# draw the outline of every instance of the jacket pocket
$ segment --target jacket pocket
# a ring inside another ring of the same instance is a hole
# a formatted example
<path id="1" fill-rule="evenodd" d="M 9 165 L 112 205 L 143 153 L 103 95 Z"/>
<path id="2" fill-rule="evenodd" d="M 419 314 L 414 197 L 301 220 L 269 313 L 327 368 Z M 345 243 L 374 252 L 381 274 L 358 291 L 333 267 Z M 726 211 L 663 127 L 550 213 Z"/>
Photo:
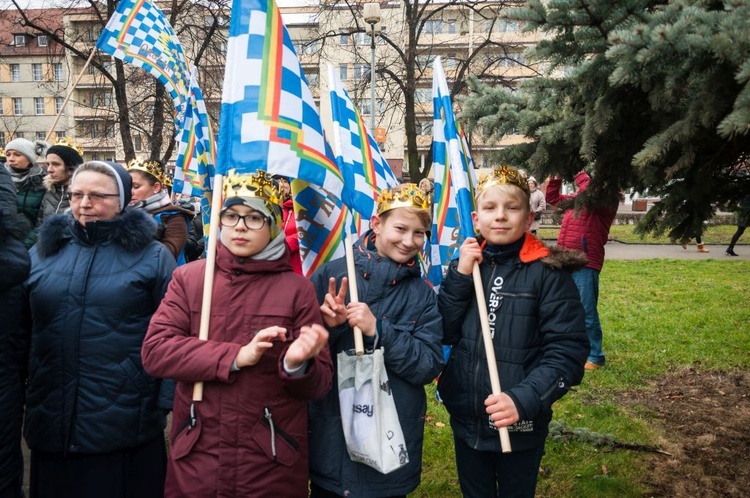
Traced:
<path id="1" fill-rule="evenodd" d="M 190 427 L 190 420 L 188 419 L 174 438 L 170 443 L 169 457 L 173 460 L 178 460 L 188 455 L 192 450 L 201 435 L 202 425 L 199 418 L 194 427 Z"/>
<path id="2" fill-rule="evenodd" d="M 268 459 L 286 466 L 291 466 L 299 459 L 300 453 L 299 443 L 292 437 L 288 434 L 274 421 L 272 413 L 269 407 L 265 406 L 261 420 L 256 424 L 252 432 L 252 438 L 265 454 Z"/>

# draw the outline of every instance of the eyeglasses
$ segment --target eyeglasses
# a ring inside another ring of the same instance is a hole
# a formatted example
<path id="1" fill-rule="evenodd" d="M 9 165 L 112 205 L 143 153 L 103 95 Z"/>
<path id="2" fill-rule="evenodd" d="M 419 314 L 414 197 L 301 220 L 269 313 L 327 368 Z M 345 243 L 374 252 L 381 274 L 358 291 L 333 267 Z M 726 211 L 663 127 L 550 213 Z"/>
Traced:
<path id="1" fill-rule="evenodd" d="M 266 224 L 266 217 L 255 213 L 253 213 L 242 216 L 233 212 L 229 211 L 221 214 L 220 217 L 220 222 L 222 226 L 229 227 L 236 227 L 241 219 L 243 221 L 246 227 L 251 230 L 260 230 Z"/>
<path id="2" fill-rule="evenodd" d="M 73 191 L 66 194 L 68 200 L 78 202 L 82 201 L 86 195 L 88 197 L 90 202 L 95 203 L 103 202 L 106 198 L 111 197 L 119 197 L 120 194 L 89 193 L 77 192 Z"/>

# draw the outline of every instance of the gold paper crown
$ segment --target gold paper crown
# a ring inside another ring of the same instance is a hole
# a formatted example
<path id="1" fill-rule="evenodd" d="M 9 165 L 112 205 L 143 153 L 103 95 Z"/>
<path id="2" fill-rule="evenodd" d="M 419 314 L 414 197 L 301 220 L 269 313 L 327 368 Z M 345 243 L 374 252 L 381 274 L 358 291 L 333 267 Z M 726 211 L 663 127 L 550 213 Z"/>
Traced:
<path id="1" fill-rule="evenodd" d="M 487 189 L 492 186 L 499 185 L 513 185 L 519 187 L 525 192 L 527 196 L 530 196 L 530 189 L 526 175 L 522 172 L 510 166 L 503 165 L 493 169 L 491 172 L 481 175 L 477 183 L 476 194 L 477 197 Z"/>
<path id="2" fill-rule="evenodd" d="M 6 154 L 4 148 L 0 147 L 0 157 L 5 158 L 6 156 Z"/>
<path id="3" fill-rule="evenodd" d="M 223 189 L 224 201 L 232 197 L 254 197 L 281 207 L 283 194 L 280 185 L 269 175 L 264 171 L 259 170 L 254 174 L 247 173 L 243 174 L 237 173 L 235 169 L 231 169 L 225 179 Z"/>
<path id="4" fill-rule="evenodd" d="M 75 150 L 83 159 L 84 151 L 80 144 L 69 137 L 62 137 L 57 140 L 54 144 L 56 146 L 63 146 Z"/>
<path id="5" fill-rule="evenodd" d="M 163 185 L 167 187 L 172 187 L 172 180 L 157 160 L 148 160 L 136 158 L 129 162 L 126 169 L 129 171 L 134 170 L 144 172 L 152 176 Z"/>
<path id="6" fill-rule="evenodd" d="M 390 189 L 386 189 L 381 192 L 377 201 L 377 214 L 379 215 L 390 210 L 401 207 L 410 207 L 418 209 L 430 210 L 430 201 L 428 196 L 417 184 L 411 183 L 406 183 Z"/>

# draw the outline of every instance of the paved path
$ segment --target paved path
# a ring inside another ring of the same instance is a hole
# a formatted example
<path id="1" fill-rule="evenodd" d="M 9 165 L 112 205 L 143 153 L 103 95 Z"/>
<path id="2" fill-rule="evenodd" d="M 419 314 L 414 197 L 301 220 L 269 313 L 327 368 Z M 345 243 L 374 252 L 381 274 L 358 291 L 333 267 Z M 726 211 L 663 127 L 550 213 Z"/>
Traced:
<path id="1" fill-rule="evenodd" d="M 612 259 L 636 260 L 645 259 L 679 259 L 702 260 L 712 259 L 736 261 L 750 261 L 750 245 L 737 245 L 734 252 L 738 254 L 738 258 L 725 255 L 726 245 L 706 245 L 709 253 L 697 253 L 695 243 L 688 245 L 687 249 L 683 249 L 679 244 L 629 244 L 610 241 L 605 247 L 605 259 Z"/>

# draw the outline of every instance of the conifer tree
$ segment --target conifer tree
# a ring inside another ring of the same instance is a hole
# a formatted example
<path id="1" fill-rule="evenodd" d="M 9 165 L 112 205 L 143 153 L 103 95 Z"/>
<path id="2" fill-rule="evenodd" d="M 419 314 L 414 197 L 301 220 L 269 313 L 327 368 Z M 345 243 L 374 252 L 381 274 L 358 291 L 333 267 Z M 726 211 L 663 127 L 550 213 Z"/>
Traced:
<path id="1" fill-rule="evenodd" d="M 538 30 L 546 35 L 528 55 L 548 65 L 546 75 L 532 79 L 513 92 L 471 81 L 472 94 L 463 103 L 462 118 L 475 130 L 497 138 L 516 129 L 531 141 L 502 150 L 499 160 L 524 167 L 541 178 L 556 172 L 569 179 L 584 167 L 593 173 L 592 188 L 576 202 L 582 206 L 603 202 L 629 187 L 661 197 L 637 227 L 641 232 L 668 233 L 674 240 L 698 235 L 717 207 L 728 208 L 750 188 L 750 0 L 709 1 L 705 0 L 557 0 L 551 1 L 531 0 L 510 14 L 523 21 L 527 30 Z"/>

